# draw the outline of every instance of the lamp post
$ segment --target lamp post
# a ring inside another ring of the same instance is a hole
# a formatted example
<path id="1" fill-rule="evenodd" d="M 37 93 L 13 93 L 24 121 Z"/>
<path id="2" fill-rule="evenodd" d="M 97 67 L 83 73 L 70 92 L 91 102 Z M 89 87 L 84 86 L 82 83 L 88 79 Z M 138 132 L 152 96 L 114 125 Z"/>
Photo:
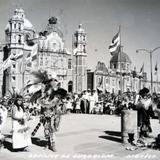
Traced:
<path id="1" fill-rule="evenodd" d="M 138 53 L 142 51 L 146 52 L 146 53 L 150 54 L 150 65 L 151 79 L 151 95 L 153 92 L 153 79 L 152 66 L 152 55 L 156 50 L 160 48 L 160 47 L 157 47 L 151 50 L 143 49 L 138 49 L 137 48 L 136 53 Z"/>

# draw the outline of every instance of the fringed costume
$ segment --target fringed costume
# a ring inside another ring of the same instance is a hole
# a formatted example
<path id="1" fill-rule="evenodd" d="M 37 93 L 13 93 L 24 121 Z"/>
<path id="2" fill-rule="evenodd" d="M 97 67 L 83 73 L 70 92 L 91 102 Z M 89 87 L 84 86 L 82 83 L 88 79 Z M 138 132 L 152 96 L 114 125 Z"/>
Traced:
<path id="1" fill-rule="evenodd" d="M 49 149 L 55 152 L 56 151 L 55 144 L 55 137 L 56 139 L 55 133 L 58 129 L 61 117 L 61 108 L 63 104 L 62 101 L 62 99 L 66 96 L 67 92 L 67 91 L 62 88 L 59 87 L 59 84 L 57 80 L 45 71 L 44 72 L 40 71 L 39 71 L 35 73 L 32 73 L 36 76 L 38 81 L 33 83 L 34 84 L 39 84 L 41 85 L 41 89 L 37 91 L 33 94 L 31 98 L 31 102 L 35 102 L 40 104 L 41 108 L 41 113 L 40 120 L 36 127 L 35 128 L 32 133 L 32 136 L 36 136 L 35 135 L 41 125 L 42 124 L 43 124 L 44 130 L 44 135 L 48 142 L 48 145 Z M 28 85 L 31 86 L 33 85 Z"/>

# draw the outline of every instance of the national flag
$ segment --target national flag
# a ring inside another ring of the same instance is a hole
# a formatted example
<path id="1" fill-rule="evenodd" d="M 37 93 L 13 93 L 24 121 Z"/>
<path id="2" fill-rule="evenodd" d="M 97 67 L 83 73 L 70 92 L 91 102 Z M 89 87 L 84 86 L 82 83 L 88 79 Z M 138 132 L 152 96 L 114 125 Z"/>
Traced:
<path id="1" fill-rule="evenodd" d="M 120 48 L 120 29 L 117 34 L 113 37 L 111 44 L 109 46 L 109 51 L 111 54 L 112 56 L 117 50 L 118 49 Z"/>
<path id="2" fill-rule="evenodd" d="M 144 62 L 140 70 L 140 73 L 143 73 L 144 71 Z"/>

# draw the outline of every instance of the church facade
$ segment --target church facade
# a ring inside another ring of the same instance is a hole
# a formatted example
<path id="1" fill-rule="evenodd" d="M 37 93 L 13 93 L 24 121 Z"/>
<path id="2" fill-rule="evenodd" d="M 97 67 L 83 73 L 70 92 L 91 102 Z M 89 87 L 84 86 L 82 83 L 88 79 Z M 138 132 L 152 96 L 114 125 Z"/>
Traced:
<path id="1" fill-rule="evenodd" d="M 35 31 L 34 27 L 31 23 L 26 17 L 22 9 L 16 9 L 13 16 L 9 20 L 7 25 L 5 29 L 5 43 L 1 47 L 2 63 L 1 67 L 2 73 L 1 77 L 2 79 L 1 87 L 2 85 L 2 95 L 6 95 L 9 91 L 14 90 L 21 91 L 25 86 L 32 78 L 31 72 L 35 70 L 47 70 L 51 72 L 56 73 L 56 76 L 61 85 L 61 87 L 65 88 L 68 92 L 81 92 L 87 88 L 86 82 L 87 75 L 86 68 L 86 55 L 87 57 L 86 48 L 86 33 L 80 24 L 78 28 L 75 32 L 73 38 L 73 45 L 74 53 L 69 51 L 65 47 L 64 38 L 63 34 L 59 28 L 56 17 L 51 17 L 48 21 L 46 28 L 42 29 L 42 31 L 38 33 Z"/>
<path id="2" fill-rule="evenodd" d="M 95 70 L 88 70 L 87 75 L 88 75 L 87 88 L 93 90 L 98 89 L 104 92 L 108 92 L 117 94 L 121 92 L 129 92 L 127 91 L 138 93 L 141 88 L 146 87 L 150 89 L 151 89 L 151 82 L 147 80 L 147 73 L 143 71 L 144 72 L 138 72 L 135 67 L 132 71 L 131 66 L 131 61 L 129 57 L 126 53 L 122 52 L 118 52 L 113 55 L 112 56 L 110 60 L 110 66 L 108 69 L 103 62 L 98 62 L 96 67 Z M 155 92 L 159 93 L 160 91 L 160 83 L 155 81 L 153 81 L 153 92 Z"/>

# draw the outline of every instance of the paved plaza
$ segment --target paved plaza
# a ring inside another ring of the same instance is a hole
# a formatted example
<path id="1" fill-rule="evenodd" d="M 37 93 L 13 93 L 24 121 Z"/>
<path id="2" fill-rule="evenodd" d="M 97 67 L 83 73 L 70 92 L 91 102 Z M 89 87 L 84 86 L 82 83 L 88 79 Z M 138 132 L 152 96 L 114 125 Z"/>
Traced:
<path id="1" fill-rule="evenodd" d="M 151 149 L 145 149 L 139 148 L 134 151 L 126 150 L 126 147 L 121 143 L 121 139 L 120 128 L 121 130 L 120 121 L 120 117 L 113 115 L 99 115 L 77 114 L 66 114 L 68 115 L 63 115 L 59 132 L 57 132 L 57 152 L 55 153 L 49 150 L 45 146 L 45 141 L 43 133 L 43 127 L 40 128 L 34 138 L 31 139 L 33 143 L 31 147 L 29 152 L 12 152 L 11 147 L 11 137 L 12 123 L 10 117 L 8 120 L 3 132 L 7 136 L 6 140 L 7 148 L 2 149 L 0 152 L 0 160 L 16 160 L 39 159 L 57 159 L 57 160 L 61 159 L 65 160 L 66 159 L 80 159 L 78 160 L 85 159 L 117 159 L 151 159 L 158 160 L 160 156 L 160 151 Z M 160 125 L 158 119 L 152 119 L 151 122 L 153 130 L 152 136 L 156 136 L 160 131 Z M 37 117 L 30 121 L 28 125 L 30 126 L 32 131 L 38 122 L 39 118 Z"/>

